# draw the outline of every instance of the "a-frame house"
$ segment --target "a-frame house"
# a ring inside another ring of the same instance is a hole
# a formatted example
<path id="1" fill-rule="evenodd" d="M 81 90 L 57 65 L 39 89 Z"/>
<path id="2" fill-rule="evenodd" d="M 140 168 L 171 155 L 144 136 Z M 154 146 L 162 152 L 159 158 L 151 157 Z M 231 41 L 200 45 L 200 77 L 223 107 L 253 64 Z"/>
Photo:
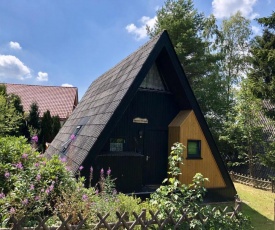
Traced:
<path id="1" fill-rule="evenodd" d="M 71 170 L 75 173 L 81 165 L 85 167 L 81 173 L 87 176 L 92 165 L 96 178 L 101 168 L 107 169 L 111 168 L 113 177 L 117 178 L 116 182 L 118 190 L 124 192 L 142 192 L 147 191 L 160 185 L 163 179 L 167 177 L 168 154 L 172 143 L 178 141 L 187 146 L 184 157 L 184 163 L 180 180 L 184 183 L 189 183 L 196 172 L 200 172 L 211 181 L 205 185 L 208 190 L 207 197 L 212 200 L 233 200 L 236 195 L 236 191 L 214 141 L 177 56 L 167 32 L 165 31 L 155 37 L 92 83 L 78 105 L 51 144 L 45 154 L 49 157 L 55 154 L 66 156 Z"/>

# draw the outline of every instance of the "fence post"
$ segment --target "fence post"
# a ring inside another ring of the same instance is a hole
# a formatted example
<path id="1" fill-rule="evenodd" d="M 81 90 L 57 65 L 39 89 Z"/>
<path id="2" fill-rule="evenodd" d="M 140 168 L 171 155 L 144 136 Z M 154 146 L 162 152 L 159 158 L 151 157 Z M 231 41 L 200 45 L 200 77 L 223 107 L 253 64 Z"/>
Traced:
<path id="1" fill-rule="evenodd" d="M 146 222 L 146 209 L 142 209 L 142 217 L 141 217 L 143 222 L 145 226 L 147 225 Z M 141 230 L 146 230 L 147 228 L 148 227 L 143 227 L 141 224 Z"/>
<path id="2" fill-rule="evenodd" d="M 273 178 L 271 181 L 272 193 L 274 193 L 274 188 L 275 182 Z"/>
<path id="3" fill-rule="evenodd" d="M 231 178 L 232 182 L 235 182 L 234 172 L 232 171 L 230 171 L 229 174 Z"/>
<path id="4" fill-rule="evenodd" d="M 242 210 L 242 202 L 238 195 L 236 195 L 235 198 L 235 210 L 238 212 Z"/>

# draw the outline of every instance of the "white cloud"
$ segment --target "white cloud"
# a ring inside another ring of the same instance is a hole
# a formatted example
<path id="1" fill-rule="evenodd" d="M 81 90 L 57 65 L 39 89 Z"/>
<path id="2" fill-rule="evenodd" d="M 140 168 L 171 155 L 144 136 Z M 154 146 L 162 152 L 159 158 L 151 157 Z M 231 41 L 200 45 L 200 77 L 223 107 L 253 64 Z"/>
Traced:
<path id="1" fill-rule="evenodd" d="M 253 12 L 253 8 L 257 1 L 258 0 L 213 0 L 212 3 L 213 10 L 213 14 L 218 18 L 230 17 L 231 15 L 237 13 L 235 12 L 239 11 L 241 12 L 243 16 L 248 17 L 251 19 L 253 19 L 258 16 L 258 14 Z"/>
<path id="2" fill-rule="evenodd" d="M 48 73 L 44 72 L 38 72 L 38 76 L 35 78 L 39 81 L 48 81 Z"/>
<path id="3" fill-rule="evenodd" d="M 31 78 L 31 71 L 29 67 L 28 67 L 21 61 L 16 57 L 11 55 L 0 55 L 0 82 L 2 78 L 3 79 L 18 79 L 23 80 L 27 78 Z"/>
<path id="4" fill-rule="evenodd" d="M 64 87 L 73 87 L 73 85 L 66 83 L 65 83 L 60 86 Z"/>
<path id="5" fill-rule="evenodd" d="M 255 35 L 260 35 L 261 33 L 261 28 L 256 26 L 252 26 L 252 30 Z"/>
<path id="6" fill-rule="evenodd" d="M 21 50 L 22 48 L 18 42 L 16 42 L 10 41 L 9 44 L 10 48 L 13 49 L 17 50 Z"/>
<path id="7" fill-rule="evenodd" d="M 128 33 L 135 35 L 135 37 L 138 41 L 139 40 L 143 39 L 147 37 L 146 25 L 150 26 L 148 27 L 153 27 L 156 21 L 156 16 L 152 18 L 145 16 L 144 16 L 138 21 L 142 24 L 140 25 L 142 26 L 138 27 L 134 24 L 133 23 L 129 24 L 126 27 L 126 31 L 127 29 Z"/>

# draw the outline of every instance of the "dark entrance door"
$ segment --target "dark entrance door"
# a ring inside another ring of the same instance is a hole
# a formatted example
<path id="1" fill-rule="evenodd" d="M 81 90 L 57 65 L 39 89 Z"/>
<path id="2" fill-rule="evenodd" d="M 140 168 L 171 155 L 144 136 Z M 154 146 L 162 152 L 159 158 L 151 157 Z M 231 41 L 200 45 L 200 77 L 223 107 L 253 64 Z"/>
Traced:
<path id="1" fill-rule="evenodd" d="M 144 137 L 143 139 L 144 143 L 144 147 L 143 151 L 144 159 L 143 181 L 144 185 L 161 184 L 164 178 L 168 177 L 167 176 L 168 152 L 167 154 L 168 148 L 167 144 L 168 140 L 168 134 L 167 130 L 155 130 L 145 129 Z"/>

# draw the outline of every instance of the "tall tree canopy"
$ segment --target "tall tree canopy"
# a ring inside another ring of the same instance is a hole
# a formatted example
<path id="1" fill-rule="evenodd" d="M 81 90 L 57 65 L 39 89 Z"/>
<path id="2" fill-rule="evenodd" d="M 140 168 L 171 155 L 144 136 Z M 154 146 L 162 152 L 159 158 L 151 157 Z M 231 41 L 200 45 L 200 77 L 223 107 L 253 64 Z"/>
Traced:
<path id="1" fill-rule="evenodd" d="M 232 108 L 233 104 L 233 93 L 234 89 L 244 72 L 247 62 L 248 39 L 251 33 L 250 26 L 250 22 L 243 17 L 238 13 L 227 20 L 224 20 L 219 28 L 213 15 L 207 18 L 196 10 L 192 0 L 167 0 L 162 8 L 157 11 L 157 19 L 154 28 L 148 28 L 148 33 L 151 37 L 156 35 L 163 30 L 167 30 L 179 59 L 182 64 L 188 79 L 216 141 L 218 140 L 224 129 L 224 123 L 227 119 L 228 113 Z"/>
<path id="2" fill-rule="evenodd" d="M 198 12 L 195 8 L 192 0 L 167 0 L 164 5 L 161 9 L 157 11 L 157 20 L 155 26 L 152 28 L 148 27 L 147 30 L 150 37 L 154 37 L 162 31 L 167 30 L 172 41 L 173 45 L 181 63 L 183 64 L 185 72 L 189 81 L 191 86 L 197 83 L 202 76 L 205 75 L 206 70 L 205 61 L 205 51 L 206 43 L 204 43 L 200 36 L 204 28 L 204 15 Z"/>
<path id="3" fill-rule="evenodd" d="M 262 36 L 256 36 L 250 50 L 252 58 L 252 65 L 248 76 L 253 83 L 252 87 L 253 91 L 257 97 L 264 99 L 268 99 L 275 103 L 275 13 L 274 11 L 270 17 L 263 17 L 256 20 L 264 27 Z"/>

